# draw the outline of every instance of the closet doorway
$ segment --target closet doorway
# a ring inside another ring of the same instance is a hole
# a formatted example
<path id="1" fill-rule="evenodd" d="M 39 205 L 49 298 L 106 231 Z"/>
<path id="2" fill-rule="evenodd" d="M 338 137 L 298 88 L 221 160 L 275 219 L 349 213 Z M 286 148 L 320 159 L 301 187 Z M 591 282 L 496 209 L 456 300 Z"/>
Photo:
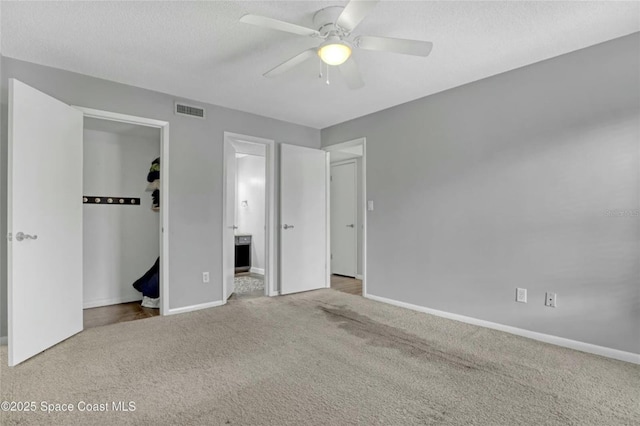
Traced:
<path id="1" fill-rule="evenodd" d="M 272 295 L 273 271 L 273 220 L 274 216 L 273 165 L 273 154 L 274 142 L 270 140 L 225 132 L 224 143 L 223 243 L 223 300 L 267 296 Z"/>
<path id="2" fill-rule="evenodd" d="M 84 328 L 88 328 L 167 314 L 168 304 L 165 297 L 166 257 L 163 252 L 163 224 L 166 216 L 163 212 L 166 205 L 166 175 L 167 158 L 162 155 L 166 148 L 164 129 L 145 119 L 134 117 L 117 116 L 117 121 L 101 112 L 84 110 L 83 149 L 83 306 Z"/>

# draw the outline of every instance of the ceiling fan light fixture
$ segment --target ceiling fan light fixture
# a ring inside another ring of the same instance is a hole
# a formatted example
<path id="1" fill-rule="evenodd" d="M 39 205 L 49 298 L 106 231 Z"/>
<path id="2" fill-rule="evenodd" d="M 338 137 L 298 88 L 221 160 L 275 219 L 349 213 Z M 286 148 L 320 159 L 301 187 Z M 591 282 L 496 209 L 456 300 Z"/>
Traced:
<path id="1" fill-rule="evenodd" d="M 352 51 L 351 46 L 340 40 L 329 40 L 318 48 L 318 55 L 324 63 L 334 66 L 340 65 L 347 61 L 351 55 Z"/>

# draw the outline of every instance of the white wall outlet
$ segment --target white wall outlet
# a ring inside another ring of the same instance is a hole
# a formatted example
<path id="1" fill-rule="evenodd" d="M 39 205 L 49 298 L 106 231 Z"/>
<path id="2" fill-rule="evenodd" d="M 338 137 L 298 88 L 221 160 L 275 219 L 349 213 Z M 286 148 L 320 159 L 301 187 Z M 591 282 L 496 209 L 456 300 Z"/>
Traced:
<path id="1" fill-rule="evenodd" d="M 519 302 L 523 303 L 527 303 L 527 289 L 521 288 L 517 288 L 516 291 L 516 301 Z"/>
<path id="2" fill-rule="evenodd" d="M 546 294 L 545 305 L 551 307 L 556 307 L 557 298 L 556 293 L 546 292 Z"/>
<path id="3" fill-rule="evenodd" d="M 209 283 L 210 281 L 210 276 L 209 272 L 203 272 L 202 275 L 202 282 L 205 283 Z"/>

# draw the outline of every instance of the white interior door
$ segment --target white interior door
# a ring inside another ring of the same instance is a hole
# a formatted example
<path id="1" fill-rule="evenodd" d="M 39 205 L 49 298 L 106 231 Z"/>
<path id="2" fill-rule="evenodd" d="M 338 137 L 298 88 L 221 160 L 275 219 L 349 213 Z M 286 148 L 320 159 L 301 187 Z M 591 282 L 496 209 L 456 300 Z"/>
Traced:
<path id="1" fill-rule="evenodd" d="M 9 79 L 8 194 L 8 361 L 9 365 L 13 366 L 81 331 L 83 327 L 82 292 L 82 175 L 83 113 L 14 79 Z"/>
<path id="2" fill-rule="evenodd" d="M 281 295 L 326 287 L 327 278 L 326 274 L 327 188 L 327 153 L 317 149 L 281 144 L 281 160 L 280 164 L 281 176 L 281 222 L 280 231 L 281 253 Z"/>
<path id="3" fill-rule="evenodd" d="M 354 277 L 356 276 L 357 254 L 357 195 L 356 166 L 354 161 L 337 165 L 331 167 L 330 201 L 331 245 L 331 273 Z"/>
<path id="4" fill-rule="evenodd" d="M 237 229 L 236 222 L 236 151 L 231 141 L 225 139 L 224 151 L 225 161 L 224 166 L 225 180 L 225 216 L 223 233 L 224 243 L 223 251 L 224 295 L 225 300 L 229 298 L 234 292 L 235 267 L 235 230 Z"/>

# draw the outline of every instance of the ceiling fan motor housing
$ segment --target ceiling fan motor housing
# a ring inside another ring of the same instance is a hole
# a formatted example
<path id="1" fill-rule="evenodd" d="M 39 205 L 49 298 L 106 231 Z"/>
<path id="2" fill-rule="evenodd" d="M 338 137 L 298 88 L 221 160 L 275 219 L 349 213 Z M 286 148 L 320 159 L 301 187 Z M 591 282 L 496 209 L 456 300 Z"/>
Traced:
<path id="1" fill-rule="evenodd" d="M 344 9 L 342 6 L 331 6 L 322 9 L 316 12 L 313 17 L 313 22 L 315 29 L 316 27 L 323 37 L 334 35 L 342 37 L 342 36 L 346 35 L 345 31 L 336 26 L 335 24 L 338 18 Z"/>

